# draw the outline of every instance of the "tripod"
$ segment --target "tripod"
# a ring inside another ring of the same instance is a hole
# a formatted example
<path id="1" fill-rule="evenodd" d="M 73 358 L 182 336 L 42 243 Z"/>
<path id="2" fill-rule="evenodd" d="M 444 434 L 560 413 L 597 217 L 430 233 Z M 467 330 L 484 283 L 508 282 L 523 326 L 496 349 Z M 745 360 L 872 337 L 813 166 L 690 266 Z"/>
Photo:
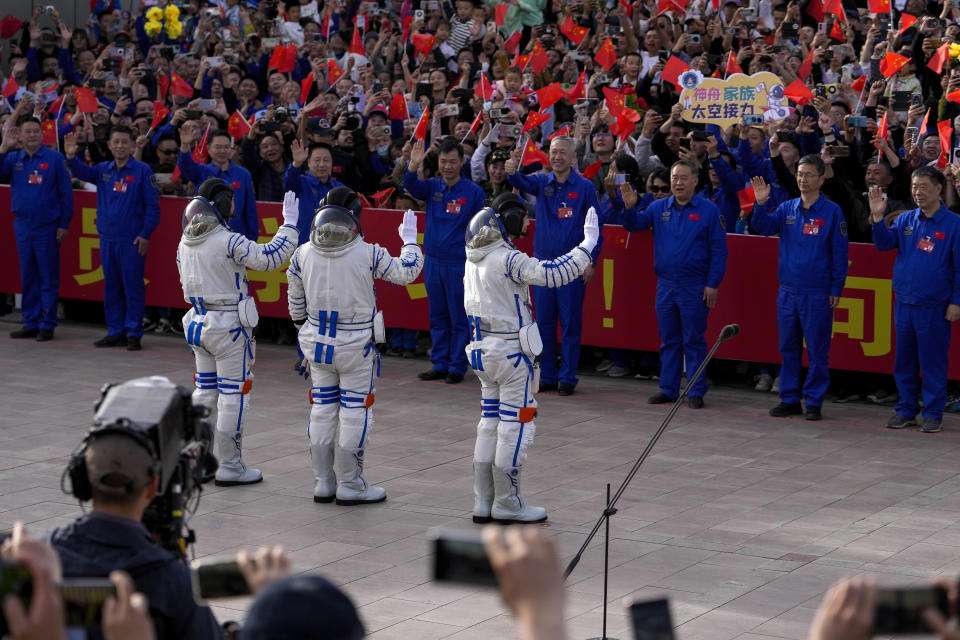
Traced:
<path id="1" fill-rule="evenodd" d="M 610 492 L 610 485 L 607 485 L 607 498 L 605 508 L 580 548 L 564 570 L 564 580 L 566 580 L 581 560 L 583 554 L 602 525 L 606 524 L 604 558 L 603 597 L 603 628 L 602 637 L 590 640 L 616 640 L 606 637 L 607 599 L 609 544 L 609 518 L 616 513 L 616 504 L 663 433 L 678 410 L 683 400 L 687 395 L 694 382 L 698 380 L 719 347 L 726 340 L 738 335 L 740 328 L 738 324 L 731 324 L 724 327 L 714 344 L 694 374 L 688 377 L 687 384 L 678 397 L 641 454 L 611 499 Z"/>

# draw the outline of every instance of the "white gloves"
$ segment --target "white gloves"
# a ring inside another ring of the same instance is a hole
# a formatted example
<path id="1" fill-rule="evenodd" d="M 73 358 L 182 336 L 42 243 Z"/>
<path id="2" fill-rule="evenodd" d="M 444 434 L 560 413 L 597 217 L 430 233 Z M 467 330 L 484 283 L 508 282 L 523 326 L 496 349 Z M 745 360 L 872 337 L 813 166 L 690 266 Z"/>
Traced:
<path id="1" fill-rule="evenodd" d="M 584 240 L 578 245 L 589 253 L 595 248 L 600 234 L 598 218 L 594 206 L 588 210 L 585 220 L 584 227 Z"/>
<path id="2" fill-rule="evenodd" d="M 500 124 L 498 121 L 490 130 L 487 134 L 482 141 L 483 145 L 490 147 L 499 140 Z"/>
<path id="3" fill-rule="evenodd" d="M 399 235 L 404 245 L 411 244 L 417 244 L 417 216 L 413 211 L 408 209 L 405 213 L 401 224 L 398 228 Z"/>
<path id="4" fill-rule="evenodd" d="M 287 191 L 284 196 L 282 212 L 283 221 L 284 225 L 290 225 L 296 227 L 298 222 L 300 213 L 299 208 L 299 201 L 296 195 L 293 191 Z"/>

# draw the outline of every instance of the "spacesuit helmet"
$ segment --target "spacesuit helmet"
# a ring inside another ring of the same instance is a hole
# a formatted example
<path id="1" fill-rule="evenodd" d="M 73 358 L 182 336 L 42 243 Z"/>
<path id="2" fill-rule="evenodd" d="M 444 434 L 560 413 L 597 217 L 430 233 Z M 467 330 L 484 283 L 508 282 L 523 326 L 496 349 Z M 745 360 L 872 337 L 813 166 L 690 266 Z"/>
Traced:
<path id="1" fill-rule="evenodd" d="M 222 225 L 226 228 L 228 220 L 232 217 L 233 197 L 233 190 L 220 178 L 209 178 L 202 183 L 196 196 L 190 200 L 183 213 L 182 224 L 183 234 L 188 237 L 199 237 Z"/>
<path id="2" fill-rule="evenodd" d="M 517 194 L 510 192 L 500 194 L 492 203 L 491 206 L 498 215 L 504 228 L 512 239 L 526 236 L 528 234 L 523 229 L 524 218 L 527 216 L 527 210 L 523 201 Z"/>
<path id="3" fill-rule="evenodd" d="M 345 186 L 339 186 L 331 189 L 319 203 L 320 207 L 327 205 L 336 205 L 348 209 L 359 220 L 362 210 L 362 204 L 355 191 Z"/>
<path id="4" fill-rule="evenodd" d="M 485 206 L 475 214 L 468 225 L 465 235 L 465 244 L 468 249 L 477 249 L 488 246 L 500 241 L 510 242 L 510 238 L 500 218 L 491 206 Z"/>
<path id="5" fill-rule="evenodd" d="M 334 249 L 346 246 L 362 235 L 359 222 L 350 209 L 336 205 L 322 205 L 317 209 L 312 222 L 310 234 L 310 241 L 315 248 L 322 249 Z"/>

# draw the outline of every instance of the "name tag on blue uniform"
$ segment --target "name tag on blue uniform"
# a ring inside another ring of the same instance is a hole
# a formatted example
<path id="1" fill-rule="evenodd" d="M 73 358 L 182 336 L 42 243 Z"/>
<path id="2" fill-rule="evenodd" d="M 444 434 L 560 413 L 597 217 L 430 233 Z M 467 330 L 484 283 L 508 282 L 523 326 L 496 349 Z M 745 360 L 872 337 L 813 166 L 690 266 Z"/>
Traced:
<path id="1" fill-rule="evenodd" d="M 437 192 L 433 194 L 433 201 L 438 202 L 442 202 L 442 193 L 438 192 Z"/>
<path id="2" fill-rule="evenodd" d="M 785 220 L 786 224 L 791 225 L 795 224 L 796 220 L 796 217 L 792 215 L 788 215 Z"/>
<path id="3" fill-rule="evenodd" d="M 903 234 L 906 236 L 912 235 L 913 231 L 913 226 L 908 226 L 904 228 Z"/>
<path id="4" fill-rule="evenodd" d="M 14 170 L 17 171 L 22 171 L 23 169 L 23 163 L 21 162 L 17 162 L 14 166 Z"/>
<path id="5" fill-rule="evenodd" d="M 665 222 L 665 221 L 669 221 L 671 217 L 671 213 L 668 211 L 666 211 L 661 213 L 661 220 Z"/>
<path id="6" fill-rule="evenodd" d="M 554 191 L 552 187 L 544 187 L 543 192 L 545 197 L 551 197 L 554 195 Z"/>

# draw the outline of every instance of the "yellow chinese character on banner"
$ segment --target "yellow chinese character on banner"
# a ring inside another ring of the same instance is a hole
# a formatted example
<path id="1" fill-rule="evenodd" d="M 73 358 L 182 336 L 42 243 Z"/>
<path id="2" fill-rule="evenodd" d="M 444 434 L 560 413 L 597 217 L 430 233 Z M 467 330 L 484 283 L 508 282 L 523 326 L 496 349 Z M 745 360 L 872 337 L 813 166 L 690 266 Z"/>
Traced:
<path id="1" fill-rule="evenodd" d="M 853 340 L 858 340 L 864 356 L 875 357 L 887 355 L 891 350 L 892 286 L 892 281 L 888 279 L 848 276 L 845 285 L 845 290 L 859 290 L 873 292 L 873 316 L 872 341 L 864 342 L 867 299 L 857 297 L 842 297 L 838 304 L 838 308 L 847 310 L 847 321 L 834 321 L 832 330 L 834 335 L 842 334 Z"/>
<path id="2" fill-rule="evenodd" d="M 81 211 L 81 235 L 78 239 L 79 253 L 78 268 L 84 272 L 73 276 L 78 285 L 85 286 L 103 280 L 103 273 L 102 266 L 98 264 L 95 270 L 93 266 L 93 250 L 99 250 L 100 240 L 96 227 L 96 209 L 84 207 Z"/>

